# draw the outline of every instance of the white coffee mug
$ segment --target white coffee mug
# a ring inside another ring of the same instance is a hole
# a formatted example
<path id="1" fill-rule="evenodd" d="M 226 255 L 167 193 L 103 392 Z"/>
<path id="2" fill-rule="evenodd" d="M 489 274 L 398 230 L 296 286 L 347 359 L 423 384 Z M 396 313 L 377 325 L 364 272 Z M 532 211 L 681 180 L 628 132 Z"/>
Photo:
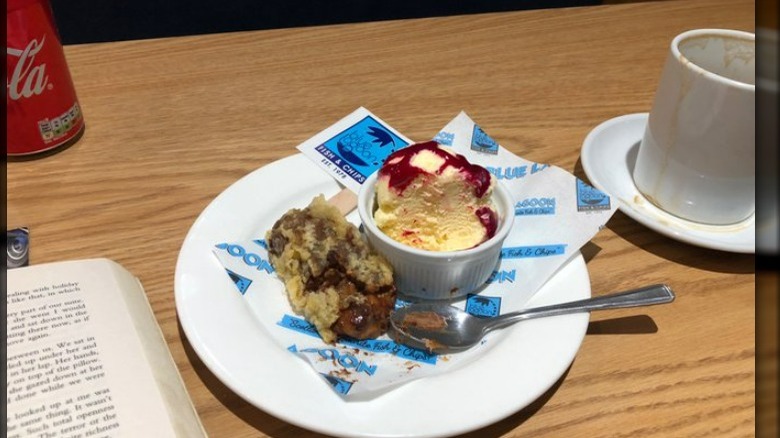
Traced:
<path id="1" fill-rule="evenodd" d="M 633 179 L 640 192 L 651 202 L 666 212 L 693 222 L 718 225 L 733 224 L 749 218 L 755 212 L 755 35 L 747 32 L 715 29 L 698 29 L 685 32 L 674 38 L 663 69 L 633 172 Z"/>

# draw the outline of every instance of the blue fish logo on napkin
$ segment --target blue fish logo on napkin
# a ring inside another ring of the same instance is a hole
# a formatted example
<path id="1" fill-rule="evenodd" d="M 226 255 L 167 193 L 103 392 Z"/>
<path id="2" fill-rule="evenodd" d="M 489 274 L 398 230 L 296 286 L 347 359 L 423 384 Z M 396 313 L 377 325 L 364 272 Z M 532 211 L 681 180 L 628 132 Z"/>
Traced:
<path id="1" fill-rule="evenodd" d="M 378 170 L 388 156 L 397 150 L 410 145 L 411 141 L 399 133 L 379 118 L 364 108 L 360 108 L 332 126 L 298 146 L 299 150 L 346 187 L 356 193 L 369 176 Z"/>

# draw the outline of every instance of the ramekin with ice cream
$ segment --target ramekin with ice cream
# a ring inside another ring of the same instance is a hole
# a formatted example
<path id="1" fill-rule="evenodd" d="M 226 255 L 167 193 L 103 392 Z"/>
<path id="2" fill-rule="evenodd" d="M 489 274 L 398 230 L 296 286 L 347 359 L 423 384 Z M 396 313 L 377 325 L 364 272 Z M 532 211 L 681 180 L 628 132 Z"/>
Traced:
<path id="1" fill-rule="evenodd" d="M 409 146 L 390 155 L 380 170 L 372 175 L 362 186 L 358 198 L 358 209 L 368 240 L 393 266 L 396 286 L 400 294 L 425 299 L 450 299 L 473 292 L 483 286 L 497 267 L 503 242 L 511 229 L 514 219 L 512 195 L 485 168 L 469 163 L 467 159 L 432 141 Z"/>

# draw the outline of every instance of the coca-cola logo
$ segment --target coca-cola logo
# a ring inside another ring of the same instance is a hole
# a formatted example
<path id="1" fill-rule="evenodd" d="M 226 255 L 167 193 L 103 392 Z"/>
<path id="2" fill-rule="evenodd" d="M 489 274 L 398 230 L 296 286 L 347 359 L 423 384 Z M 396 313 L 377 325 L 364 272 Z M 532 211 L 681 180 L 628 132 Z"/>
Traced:
<path id="1" fill-rule="evenodd" d="M 39 41 L 33 39 L 29 42 L 25 49 L 21 50 L 7 47 L 7 55 L 19 58 L 14 69 L 7 82 L 8 95 L 10 99 L 17 100 L 22 97 L 28 98 L 34 95 L 39 95 L 46 89 L 52 87 L 49 83 L 49 78 L 46 72 L 46 63 L 35 64 L 35 58 L 44 46 L 45 40 L 45 36 Z"/>

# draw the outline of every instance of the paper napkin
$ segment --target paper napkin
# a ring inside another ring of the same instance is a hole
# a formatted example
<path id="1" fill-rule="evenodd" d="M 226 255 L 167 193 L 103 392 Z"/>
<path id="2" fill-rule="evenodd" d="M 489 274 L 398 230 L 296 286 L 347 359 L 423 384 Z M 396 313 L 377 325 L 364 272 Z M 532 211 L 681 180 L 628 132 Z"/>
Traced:
<path id="1" fill-rule="evenodd" d="M 567 171 L 553 165 L 528 161 L 509 152 L 488 136 L 466 113 L 462 112 L 433 137 L 436 141 L 467 157 L 472 162 L 486 167 L 500 182 L 509 188 L 515 199 L 515 219 L 513 229 L 505 241 L 499 266 L 484 287 L 454 304 L 474 314 L 488 317 L 521 309 L 549 278 L 604 226 L 617 208 L 607 195 L 586 184 Z M 448 372 L 480 357 L 491 342 L 488 336 L 479 346 L 461 353 L 439 356 L 397 344 L 386 337 L 368 341 L 341 340 L 335 344 L 324 344 L 312 325 L 293 313 L 288 306 L 279 306 L 271 318 L 264 317 L 260 322 L 281 347 L 304 358 L 336 392 L 348 399 L 371 398 L 415 379 Z M 298 149 L 337 181 L 356 193 L 367 177 L 377 170 L 391 152 L 411 144 L 410 140 L 364 108 L 360 108 L 300 145 Z M 252 313 L 268 315 L 271 301 L 287 300 L 283 289 L 270 264 L 263 235 L 253 241 L 214 242 L 213 252 L 225 269 L 236 290 L 244 296 L 248 305 L 264 309 Z M 269 297 L 269 285 L 279 293 Z M 397 306 L 406 305 L 399 300 Z"/>

